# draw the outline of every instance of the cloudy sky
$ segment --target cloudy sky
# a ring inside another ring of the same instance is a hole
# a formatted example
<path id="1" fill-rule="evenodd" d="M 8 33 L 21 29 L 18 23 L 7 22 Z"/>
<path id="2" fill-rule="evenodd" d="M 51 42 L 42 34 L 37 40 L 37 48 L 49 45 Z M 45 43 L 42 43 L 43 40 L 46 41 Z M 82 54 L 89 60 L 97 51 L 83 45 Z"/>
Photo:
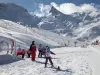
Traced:
<path id="1" fill-rule="evenodd" d="M 55 2 L 57 4 L 70 3 L 74 3 L 72 4 L 78 5 L 86 3 L 91 4 L 89 3 L 94 3 L 100 5 L 100 0 L 0 0 L 1 3 L 15 3 L 24 7 L 30 12 L 35 11 L 38 7 L 40 3 L 46 4 L 50 4 L 51 2 Z"/>
<path id="2" fill-rule="evenodd" d="M 71 14 L 77 12 L 88 12 L 86 13 L 91 12 L 93 12 L 89 15 L 94 16 L 95 16 L 99 14 L 100 13 L 100 0 L 0 0 L 0 3 L 14 3 L 18 5 L 22 6 L 28 10 L 30 14 L 31 12 L 32 15 L 36 15 L 40 17 L 44 16 L 48 16 L 52 13 L 49 13 L 51 7 L 50 6 L 52 5 L 57 9 L 63 13 L 66 14 Z M 99 9 L 99 12 L 96 11 L 98 11 Z"/>

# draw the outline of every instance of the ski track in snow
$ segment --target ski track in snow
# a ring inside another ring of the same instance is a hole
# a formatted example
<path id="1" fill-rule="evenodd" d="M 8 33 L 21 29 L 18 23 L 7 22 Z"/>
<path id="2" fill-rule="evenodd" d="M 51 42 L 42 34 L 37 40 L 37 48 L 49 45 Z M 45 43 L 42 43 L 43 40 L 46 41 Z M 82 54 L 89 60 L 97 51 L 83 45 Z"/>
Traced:
<path id="1" fill-rule="evenodd" d="M 37 58 L 35 62 L 32 62 L 30 58 L 25 58 L 25 60 L 21 60 L 17 62 L 11 63 L 7 65 L 0 65 L 0 75 L 92 75 L 92 71 L 91 67 L 90 67 L 88 62 L 84 59 L 84 56 L 88 56 L 88 52 L 89 53 L 93 51 L 89 51 L 88 48 L 84 48 L 84 52 L 83 50 L 81 51 L 66 51 L 62 50 L 62 52 L 64 52 L 67 54 L 61 53 L 61 51 L 54 50 L 55 54 L 56 52 L 57 54 L 58 55 L 54 56 L 51 57 L 56 59 L 52 59 L 54 63 L 55 66 L 57 66 L 55 67 L 60 66 L 61 70 L 62 71 L 57 71 L 56 69 L 48 68 L 49 67 L 45 68 L 44 69 L 44 65 L 45 59 L 43 58 Z M 76 49 L 76 50 L 80 48 L 73 48 L 71 49 Z M 71 70 L 71 72 L 69 72 L 66 70 Z M 49 63 L 48 66 L 50 67 Z"/>

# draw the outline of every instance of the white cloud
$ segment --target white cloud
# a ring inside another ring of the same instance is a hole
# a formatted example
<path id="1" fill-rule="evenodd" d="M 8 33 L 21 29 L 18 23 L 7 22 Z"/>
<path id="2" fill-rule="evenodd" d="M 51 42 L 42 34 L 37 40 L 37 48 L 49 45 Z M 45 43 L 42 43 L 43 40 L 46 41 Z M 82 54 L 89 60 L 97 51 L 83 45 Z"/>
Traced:
<path id="1" fill-rule="evenodd" d="M 35 15 L 39 17 L 48 16 L 52 14 L 48 12 L 51 10 L 51 6 L 49 5 L 39 4 L 39 10 L 37 10 L 32 14 Z"/>
<path id="2" fill-rule="evenodd" d="M 52 14 L 48 12 L 51 10 L 51 6 L 54 6 L 56 9 L 65 14 L 69 14 L 68 15 L 72 14 L 76 12 L 78 12 L 83 13 L 81 12 L 91 13 L 89 15 L 93 17 L 93 16 L 97 16 L 100 12 L 100 11 L 98 12 L 97 13 L 98 9 L 96 7 L 95 8 L 93 4 L 83 4 L 79 6 L 76 5 L 72 3 L 64 3 L 59 5 L 53 2 L 52 1 L 51 5 L 49 5 L 39 4 L 39 10 L 37 10 L 33 13 L 31 14 L 38 16 L 39 17 L 48 16 Z"/>
<path id="3" fill-rule="evenodd" d="M 94 4 L 83 4 L 79 6 L 76 5 L 72 3 L 65 3 L 58 5 L 56 3 L 52 2 L 51 5 L 55 7 L 56 9 L 65 14 L 71 14 L 77 12 L 84 12 L 88 13 L 91 12 L 91 16 L 99 14 L 100 13 L 95 11 L 99 10 L 92 5 Z"/>
<path id="4" fill-rule="evenodd" d="M 80 10 L 85 11 L 89 11 L 96 10 L 96 8 L 93 8 L 95 7 L 90 4 L 84 4 L 80 6 Z"/>
<path id="5" fill-rule="evenodd" d="M 74 4 L 70 3 L 65 3 L 60 5 L 54 4 L 56 3 L 51 3 L 51 5 L 52 5 L 57 9 L 65 14 L 71 14 L 78 11 L 79 9 L 80 11 L 80 8 Z M 73 11 L 73 9 L 74 9 L 74 10 Z"/>

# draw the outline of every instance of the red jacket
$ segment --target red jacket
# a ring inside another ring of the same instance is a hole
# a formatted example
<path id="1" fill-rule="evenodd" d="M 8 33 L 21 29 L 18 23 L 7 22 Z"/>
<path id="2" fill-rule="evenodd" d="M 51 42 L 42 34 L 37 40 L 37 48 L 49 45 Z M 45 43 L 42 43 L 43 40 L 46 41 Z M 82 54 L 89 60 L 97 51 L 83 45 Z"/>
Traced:
<path id="1" fill-rule="evenodd" d="M 35 61 L 36 53 L 36 46 L 32 45 L 34 46 L 31 46 L 30 51 L 31 49 L 32 55 L 32 61 Z"/>
<path id="2" fill-rule="evenodd" d="M 36 52 L 36 46 L 32 46 L 30 50 L 33 52 Z"/>

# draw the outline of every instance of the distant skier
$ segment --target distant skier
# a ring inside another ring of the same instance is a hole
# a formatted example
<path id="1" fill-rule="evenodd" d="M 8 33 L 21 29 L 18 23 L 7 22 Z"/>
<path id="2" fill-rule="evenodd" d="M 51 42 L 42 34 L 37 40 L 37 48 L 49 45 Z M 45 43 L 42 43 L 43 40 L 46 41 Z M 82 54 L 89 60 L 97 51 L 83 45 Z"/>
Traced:
<path id="1" fill-rule="evenodd" d="M 50 49 L 47 45 L 46 48 L 46 52 L 45 53 L 46 59 L 45 64 L 45 69 L 47 66 L 48 59 L 50 61 L 51 67 L 54 67 L 53 64 L 50 54 L 51 54 Z"/>
<path id="2" fill-rule="evenodd" d="M 99 40 L 96 40 L 96 45 L 98 45 L 99 44 Z"/>
<path id="3" fill-rule="evenodd" d="M 39 53 L 38 56 L 38 57 L 42 58 L 42 45 L 40 44 L 38 48 Z"/>
<path id="4" fill-rule="evenodd" d="M 32 41 L 32 43 L 30 47 L 30 48 L 32 55 L 32 59 L 31 57 L 32 61 L 35 61 L 36 54 L 36 50 L 35 41 Z"/>

